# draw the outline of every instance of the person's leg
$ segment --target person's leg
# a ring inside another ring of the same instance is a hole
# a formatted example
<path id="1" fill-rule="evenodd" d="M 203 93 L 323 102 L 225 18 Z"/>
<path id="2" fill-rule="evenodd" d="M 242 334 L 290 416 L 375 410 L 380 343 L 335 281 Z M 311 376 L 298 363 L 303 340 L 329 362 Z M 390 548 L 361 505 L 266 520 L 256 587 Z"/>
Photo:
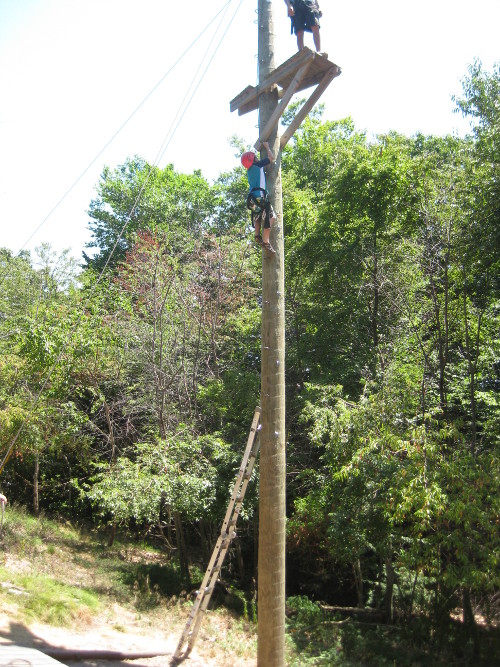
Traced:
<path id="1" fill-rule="evenodd" d="M 318 25 L 312 25 L 311 29 L 313 36 L 314 45 L 317 52 L 321 52 L 321 46 L 320 29 Z"/>
<path id="2" fill-rule="evenodd" d="M 304 31 L 302 30 L 296 33 L 297 38 L 297 42 L 298 50 L 300 50 L 304 48 Z"/>
<path id="3" fill-rule="evenodd" d="M 272 247 L 270 243 L 270 236 L 271 226 L 274 222 L 276 220 L 276 216 L 270 202 L 267 202 L 266 206 L 264 227 L 262 232 L 263 244 L 270 252 L 275 253 L 275 251 Z"/>
<path id="4" fill-rule="evenodd" d="M 258 245 L 262 245 L 263 241 L 261 234 L 261 214 L 257 215 L 254 222 L 255 236 L 255 240 Z"/>

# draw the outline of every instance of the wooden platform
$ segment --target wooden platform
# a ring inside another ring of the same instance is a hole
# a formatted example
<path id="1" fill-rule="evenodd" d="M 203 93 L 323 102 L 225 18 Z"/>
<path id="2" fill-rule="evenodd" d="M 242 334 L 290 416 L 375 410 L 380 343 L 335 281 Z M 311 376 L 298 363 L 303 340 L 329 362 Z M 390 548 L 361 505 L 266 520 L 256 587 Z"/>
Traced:
<path id="1" fill-rule="evenodd" d="M 230 102 L 230 112 L 238 110 L 238 114 L 242 115 L 257 109 L 259 96 L 276 85 L 280 89 L 278 93 L 280 98 L 284 96 L 286 90 L 292 83 L 298 71 L 307 66 L 301 79 L 293 91 L 296 93 L 319 84 L 327 73 L 334 69 L 332 79 L 341 74 L 341 68 L 323 56 L 306 47 L 276 68 L 259 86 L 248 86 Z"/>
<path id="2" fill-rule="evenodd" d="M 258 109 L 260 96 L 274 88 L 278 89 L 279 104 L 264 128 L 261 128 L 260 136 L 254 147 L 258 149 L 263 141 L 267 139 L 283 114 L 293 95 L 306 89 L 316 86 L 314 91 L 297 114 L 281 138 L 281 147 L 285 145 L 333 79 L 341 74 L 341 68 L 326 57 L 306 47 L 272 71 L 267 78 L 256 86 L 248 86 L 230 102 L 230 112 L 238 110 L 239 116 Z"/>
<path id="3" fill-rule="evenodd" d="M 0 667 L 64 667 L 61 663 L 54 659 L 35 649 L 9 645 L 0 644 Z"/>

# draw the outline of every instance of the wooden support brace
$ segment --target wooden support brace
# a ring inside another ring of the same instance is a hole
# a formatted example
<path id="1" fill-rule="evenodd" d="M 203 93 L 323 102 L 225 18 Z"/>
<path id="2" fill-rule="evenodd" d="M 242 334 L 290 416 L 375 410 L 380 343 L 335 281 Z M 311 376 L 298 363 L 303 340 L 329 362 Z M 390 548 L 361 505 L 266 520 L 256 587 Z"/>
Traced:
<path id="1" fill-rule="evenodd" d="M 280 102 L 275 109 L 262 131 L 257 141 L 254 145 L 255 149 L 259 150 L 263 142 L 267 140 L 271 134 L 276 124 L 284 113 L 288 104 L 300 83 L 304 77 L 313 59 L 309 58 L 303 66 L 298 71 L 283 95 Z"/>
<path id="2" fill-rule="evenodd" d="M 339 75 L 340 71 L 338 67 L 335 66 L 328 70 L 310 97 L 298 112 L 281 137 L 280 142 L 280 147 L 283 148 L 288 142 L 315 104 L 319 99 L 324 91 L 335 77 Z"/>

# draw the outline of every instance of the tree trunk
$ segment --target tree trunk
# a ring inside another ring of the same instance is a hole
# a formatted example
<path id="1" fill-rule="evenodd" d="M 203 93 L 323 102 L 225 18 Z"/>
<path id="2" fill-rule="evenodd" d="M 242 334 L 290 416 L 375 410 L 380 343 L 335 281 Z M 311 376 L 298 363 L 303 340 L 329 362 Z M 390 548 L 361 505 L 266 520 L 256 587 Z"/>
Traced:
<path id="1" fill-rule="evenodd" d="M 277 253 L 272 259 L 262 254 L 263 267 L 262 273 L 261 412 L 261 436 L 259 503 L 258 615 L 258 648 L 257 667 L 285 667 L 285 536 L 286 509 L 285 504 L 286 465 L 285 448 L 285 388 L 284 365 L 285 358 L 284 321 L 284 252 L 281 178 L 278 159 L 276 164 L 269 168 L 267 174 L 267 190 L 277 218 L 271 231 L 271 242 Z M 274 69 L 274 33 L 272 3 L 267 0 L 258 0 L 258 24 L 259 80 L 263 81 Z M 259 126 L 263 129 L 278 103 L 277 89 L 259 96 Z M 278 157 L 279 145 L 278 126 L 276 126 L 268 140 L 273 154 Z"/>
<path id="2" fill-rule="evenodd" d="M 199 524 L 200 528 L 200 532 L 202 552 L 204 561 L 207 563 L 209 562 L 213 551 L 214 545 L 212 538 L 212 532 L 210 523 L 202 519 Z"/>
<path id="3" fill-rule="evenodd" d="M 468 367 L 469 383 L 470 408 L 471 414 L 471 450 L 474 455 L 476 451 L 477 439 L 477 422 L 475 392 L 475 378 L 478 358 L 479 354 L 481 319 L 482 313 L 479 314 L 477 326 L 477 333 L 475 341 L 476 350 L 474 352 L 471 347 L 468 320 L 467 295 L 466 284 L 466 273 L 464 265 L 462 268 L 463 276 L 463 308 L 465 339 L 465 344 Z"/>
<path id="4" fill-rule="evenodd" d="M 240 582 L 243 583 L 245 578 L 245 570 L 244 561 L 242 553 L 241 543 L 238 537 L 233 541 L 233 545 L 235 552 L 236 556 L 237 570 L 237 576 Z"/>
<path id="5" fill-rule="evenodd" d="M 360 608 L 364 606 L 363 591 L 363 580 L 360 559 L 358 558 L 352 565 L 353 572 L 357 598 L 357 604 Z"/>
<path id="6" fill-rule="evenodd" d="M 185 540 L 185 536 L 181 517 L 179 512 L 174 512 L 174 517 L 176 532 L 176 540 L 181 572 L 182 575 L 190 587 L 191 584 L 191 580 Z"/>
<path id="7" fill-rule="evenodd" d="M 35 455 L 34 471 L 33 478 L 33 509 L 35 516 L 39 516 L 40 511 L 39 504 L 39 456 L 37 452 Z"/>
<path id="8" fill-rule="evenodd" d="M 392 553 L 388 552 L 385 558 L 386 582 L 386 586 L 384 598 L 384 604 L 385 618 L 387 623 L 393 623 L 393 596 L 395 579 L 395 575 L 392 563 Z"/>
<path id="9" fill-rule="evenodd" d="M 470 591 L 468 587 L 464 587 L 462 590 L 463 606 L 463 623 L 469 632 L 473 642 L 474 657 L 478 657 L 480 653 L 480 643 L 478 630 L 470 598 Z"/>
<path id="10" fill-rule="evenodd" d="M 114 543 L 116 535 L 116 529 L 117 527 L 116 522 L 112 522 L 111 528 L 107 546 L 108 546 L 108 548 L 112 547 Z"/>
<path id="11" fill-rule="evenodd" d="M 104 401 L 104 407 L 106 419 L 108 427 L 109 437 L 109 441 L 111 448 L 110 459 L 111 463 L 116 461 L 116 446 L 114 436 L 114 431 L 109 408 L 108 404 Z"/>

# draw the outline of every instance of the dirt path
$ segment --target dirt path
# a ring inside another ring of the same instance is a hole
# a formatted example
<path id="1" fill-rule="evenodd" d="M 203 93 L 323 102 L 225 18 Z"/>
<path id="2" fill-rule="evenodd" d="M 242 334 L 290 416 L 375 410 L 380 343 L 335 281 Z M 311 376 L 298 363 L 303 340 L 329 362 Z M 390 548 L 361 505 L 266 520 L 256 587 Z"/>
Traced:
<path id="1" fill-rule="evenodd" d="M 0 615 L 0 657 L 2 645 L 14 644 L 20 646 L 37 649 L 50 655 L 50 649 L 77 649 L 121 652 L 150 653 L 156 651 L 167 655 L 129 660 L 67 659 L 58 655 L 57 660 L 70 667 L 169 667 L 183 626 L 173 628 L 163 627 L 155 623 L 155 627 L 147 620 L 137 620 L 132 613 L 122 608 L 115 607 L 112 616 L 96 618 L 92 622 L 79 629 L 72 629 L 48 626 L 35 623 L 28 625 L 19 622 L 4 609 Z M 201 629 L 197 644 L 188 658 L 181 663 L 184 667 L 254 667 L 255 659 L 237 657 L 232 651 L 224 650 L 223 645 L 227 644 L 226 628 L 218 627 L 212 618 L 206 629 Z"/>

